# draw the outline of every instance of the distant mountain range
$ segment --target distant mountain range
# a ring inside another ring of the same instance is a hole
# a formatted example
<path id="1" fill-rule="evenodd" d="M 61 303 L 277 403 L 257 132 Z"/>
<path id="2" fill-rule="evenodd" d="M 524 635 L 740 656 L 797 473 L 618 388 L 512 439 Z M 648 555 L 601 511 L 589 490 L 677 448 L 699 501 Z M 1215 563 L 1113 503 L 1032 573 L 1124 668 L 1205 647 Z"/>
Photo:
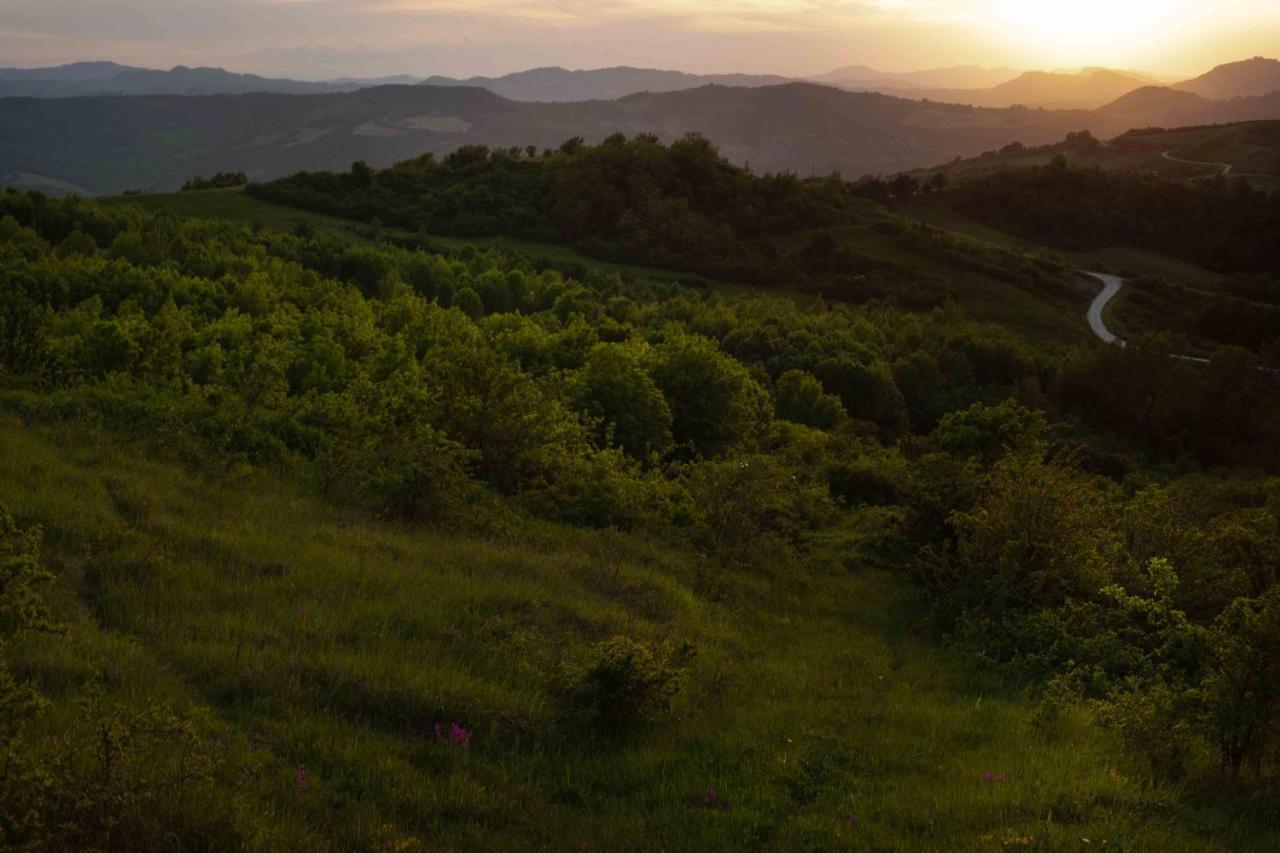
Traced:
<path id="1" fill-rule="evenodd" d="M 86 62 L 49 68 L 23 69 L 0 69 L 0 97 L 39 97 L 44 98 L 101 95 L 201 95 L 270 92 L 297 94 L 327 93 L 353 90 L 370 85 L 375 81 L 336 81 L 332 83 L 313 83 L 284 79 L 271 79 L 249 74 L 234 73 L 218 68 L 192 68 L 178 66 L 166 71 L 131 67 L 109 62 Z"/>
<path id="2" fill-rule="evenodd" d="M 435 76 L 421 81 L 424 85 L 447 86 L 466 86 L 486 89 L 511 100 L 539 102 L 570 102 L 596 100 L 613 100 L 642 92 L 657 93 L 683 91 L 709 85 L 715 85 L 751 88 L 784 84 L 794 80 L 783 76 L 742 74 L 698 75 L 675 71 L 623 67 L 574 71 L 553 67 L 536 69 L 495 77 L 476 77 L 461 79 Z"/>
<path id="3" fill-rule="evenodd" d="M 1107 139 L 1133 128 L 1180 127 L 1280 118 L 1280 92 L 1214 100 L 1186 90 L 1187 86 L 1232 92 L 1231 85 L 1257 89 L 1268 59 L 1219 68 L 1179 87 L 1140 86 L 1093 110 L 1006 108 L 962 105 L 920 99 L 918 89 L 895 96 L 796 82 L 767 85 L 773 78 L 729 76 L 728 81 L 755 85 L 689 85 L 698 76 L 627 68 L 593 72 L 535 71 L 489 80 L 487 85 L 387 85 L 364 88 L 371 81 L 353 80 L 298 84 L 328 90 L 285 93 L 0 98 L 0 183 L 45 187 L 52 192 L 115 193 L 129 189 L 168 190 L 197 174 L 242 170 L 261 180 L 305 170 L 345 169 L 356 159 L 383 166 L 427 152 L 445 154 L 465 144 L 549 147 L 576 135 L 595 142 L 612 133 L 652 133 L 667 141 L 691 132 L 703 132 L 732 160 L 766 171 L 791 171 L 803 174 L 889 174 L 972 156 L 1016 142 L 1036 146 L 1061 140 L 1068 132 L 1086 130 Z M 1025 74 L 991 88 L 1021 102 L 1029 92 L 1090 93 L 1093 99 L 1141 80 L 1099 68 L 1076 74 Z M 75 87 L 104 79 L 140 80 L 121 66 L 97 63 L 43 70 L 39 79 Z M 685 86 L 678 91 L 644 92 L 610 100 L 553 100 L 550 93 L 571 94 L 566 78 L 583 94 L 606 81 L 615 91 L 643 83 Z M 267 80 L 210 69 L 178 69 L 157 73 L 194 87 L 219 84 L 251 86 Z M 38 79 L 9 71 L 0 71 L 0 83 Z M 528 99 L 507 98 L 489 89 L 499 85 Z"/>
<path id="4" fill-rule="evenodd" d="M 933 100 L 990 107 L 1008 107 L 1018 105 L 1047 109 L 1092 109 L 1100 107 L 1136 89 L 1156 82 L 1151 78 L 1099 68 L 1091 68 L 1075 73 L 1053 72 L 1026 72 L 1011 80 L 989 88 L 968 90 L 952 89 L 920 90 L 909 93 L 909 97 L 923 97 Z"/>
<path id="5" fill-rule="evenodd" d="M 709 86 L 678 92 L 632 95 L 618 100 L 569 103 L 521 103 L 480 88 L 455 86 L 384 86 L 347 93 L 302 96 L 284 94 L 0 99 L 0 181 L 60 188 L 55 181 L 95 193 L 174 189 L 192 175 L 245 170 L 253 179 L 267 179 L 305 170 L 346 169 L 356 159 L 384 166 L 430 151 L 441 155 L 465 144 L 552 147 L 575 135 L 595 142 L 613 133 L 652 133 L 667 141 L 697 131 L 711 138 L 729 158 L 761 170 L 822 174 L 837 170 L 854 178 L 866 173 L 891 173 L 1021 140 L 1052 142 L 1088 123 L 1089 113 L 984 109 L 927 103 L 871 93 L 854 93 L 815 84 L 795 83 L 759 88 Z"/>
<path id="6" fill-rule="evenodd" d="M 971 65 L 909 72 L 886 72 L 865 66 L 856 65 L 846 67 L 812 78 L 812 81 L 852 89 L 888 92 L 892 93 L 923 89 L 985 89 L 1010 81 L 1020 75 L 1019 71 L 1007 68 L 991 69 Z"/>
<path id="7" fill-rule="evenodd" d="M 260 93 L 333 94 L 381 85 L 458 86 L 484 88 L 510 100 L 533 102 L 569 102 L 618 99 L 632 94 L 684 91 L 710 85 L 754 88 L 796 82 L 815 82 L 856 91 L 880 92 L 911 98 L 998 108 L 1017 105 L 1049 109 L 1096 109 L 1142 87 L 1161 84 L 1154 76 L 1138 72 L 1089 67 L 1080 71 L 1018 71 L 967 66 L 901 73 L 880 71 L 866 66 L 847 66 L 805 81 L 778 75 L 744 74 L 692 74 L 679 71 L 624 67 L 584 70 L 539 68 L 496 77 L 455 78 L 438 76 L 423 79 L 407 75 L 368 79 L 348 78 L 319 82 L 267 78 L 215 68 L 176 67 L 166 71 L 125 66 L 110 62 L 87 62 L 50 68 L 28 69 L 0 69 L 0 96 L 65 97 L 96 95 L 199 95 Z M 1259 58 L 1220 67 L 1196 79 L 1176 84 L 1173 88 L 1217 100 L 1261 95 L 1280 90 L 1280 62 Z"/>

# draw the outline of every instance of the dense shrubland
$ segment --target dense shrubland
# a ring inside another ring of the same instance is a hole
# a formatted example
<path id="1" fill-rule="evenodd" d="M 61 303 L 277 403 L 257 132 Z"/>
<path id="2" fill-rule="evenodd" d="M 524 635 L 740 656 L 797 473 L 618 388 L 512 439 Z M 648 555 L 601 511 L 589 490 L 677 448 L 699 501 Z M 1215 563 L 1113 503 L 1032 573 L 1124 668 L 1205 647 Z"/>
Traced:
<path id="1" fill-rule="evenodd" d="M 490 249 L 442 254 L 159 216 L 10 192 L 0 197 L 0 362 L 4 411 L 34 425 L 84 421 L 228 481 L 275 470 L 339 506 L 373 517 L 512 542 L 532 523 L 630 531 L 694 557 L 697 593 L 715 600 L 730 578 L 760 578 L 776 595 L 872 564 L 911 576 L 928 602 L 934 631 L 1041 698 L 1046 738 L 1071 714 L 1086 713 L 1114 731 L 1161 778 L 1198 782 L 1228 777 L 1256 792 L 1251 808 L 1272 814 L 1280 748 L 1280 479 L 1280 410 L 1271 375 L 1254 369 L 1249 353 L 1224 349 L 1208 367 L 1167 359 L 1158 339 L 1125 348 L 1041 348 L 948 309 L 913 315 L 876 303 L 858 308 L 634 282 L 591 269 L 578 278 Z M 51 755 L 39 739 L 38 687 L 0 670 L 9 756 L 0 791 L 47 791 L 36 802 L 5 796 L 9 841 L 147 847 L 161 822 L 182 827 L 193 845 L 243 843 L 237 783 L 218 774 L 251 771 L 211 756 L 240 742 L 219 740 L 214 723 L 172 707 L 96 709 L 84 724 L 66 723 L 68 759 Z M 616 634 L 585 639 L 578 657 L 546 665 L 559 706 L 538 705 L 539 734 L 550 742 L 648 732 L 689 679 L 694 648 Z M 1 515 L 0 637 L 52 627 L 39 603 L 38 535 Z M 130 751 L 120 765 L 148 780 L 122 788 L 87 784 L 116 753 L 87 745 L 97 736 Z M 496 712 L 484 719 L 491 735 L 527 745 L 529 729 Z M 470 720 L 459 717 L 439 740 L 455 752 L 470 745 Z M 194 788 L 216 805 L 197 814 L 168 812 Z M 608 553 L 593 584 L 621 588 Z"/>
<path id="2" fill-rule="evenodd" d="M 695 273 L 723 280 L 797 289 L 852 303 L 887 297 L 905 306 L 934 307 L 946 299 L 947 287 L 878 254 L 851 250 L 820 230 L 832 226 L 874 223 L 890 241 L 959 266 L 983 271 L 1021 287 L 1050 291 L 1062 288 L 1058 269 L 1008 250 L 951 239 L 936 231 L 913 229 L 878 207 L 864 184 L 849 183 L 836 175 L 823 179 L 802 179 L 793 174 L 757 175 L 724 159 L 706 138 L 694 134 L 667 146 L 649 134 L 629 139 L 617 134 L 594 146 L 572 139 L 554 152 L 464 146 L 440 160 L 429 154 L 382 171 L 357 162 L 349 173 L 305 173 L 248 188 L 253 195 L 273 202 L 419 233 L 468 237 L 503 235 L 566 244 L 594 257 Z"/>

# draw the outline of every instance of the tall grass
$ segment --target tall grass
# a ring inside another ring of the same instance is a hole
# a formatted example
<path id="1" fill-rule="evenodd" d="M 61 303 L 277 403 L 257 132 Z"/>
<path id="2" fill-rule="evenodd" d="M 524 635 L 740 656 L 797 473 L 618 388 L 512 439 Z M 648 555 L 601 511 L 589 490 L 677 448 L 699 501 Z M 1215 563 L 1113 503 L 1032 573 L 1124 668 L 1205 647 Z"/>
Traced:
<path id="1" fill-rule="evenodd" d="M 200 715 L 247 772 L 230 788 L 190 808 L 229 813 L 241 845 L 250 849 L 957 850 L 997 848 L 1175 850 L 1277 849 L 1280 830 L 1260 818 L 1236 818 L 1229 809 L 1196 810 L 1128 763 L 1086 718 L 1069 713 L 1052 728 L 1032 726 L 1034 709 L 921 638 L 909 589 L 885 570 L 832 568 L 837 560 L 778 567 L 773 578 L 722 576 L 676 545 L 536 524 L 499 538 L 377 524 L 318 502 L 302 487 L 262 471 L 216 480 L 85 428 L 24 423 L 0 416 L 0 499 L 24 525 L 44 525 L 46 562 L 59 576 L 54 600 L 67 633 L 29 639 L 16 649 L 20 673 L 37 680 L 54 702 L 40 729 L 53 735 L 74 713 L 75 700 L 96 689 L 113 703 L 164 702 Z M 650 644 L 674 639 L 694 643 L 698 653 L 685 689 L 653 727 L 617 736 L 581 728 L 565 710 L 566 683 L 594 643 L 616 634 Z M 456 723 L 474 731 L 468 748 L 436 741 L 434 725 Z"/>

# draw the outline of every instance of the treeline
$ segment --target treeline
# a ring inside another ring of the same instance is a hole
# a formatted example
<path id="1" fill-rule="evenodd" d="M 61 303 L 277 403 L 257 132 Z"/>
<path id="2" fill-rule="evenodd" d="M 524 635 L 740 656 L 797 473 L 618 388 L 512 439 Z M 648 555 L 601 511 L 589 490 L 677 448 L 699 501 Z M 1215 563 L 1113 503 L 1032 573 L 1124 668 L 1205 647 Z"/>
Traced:
<path id="1" fill-rule="evenodd" d="M 573 525 L 635 529 L 707 556 L 709 571 L 762 572 L 824 560 L 855 566 L 874 560 L 910 573 L 930 597 L 937 630 L 1042 694 L 1045 730 L 1069 707 L 1086 706 L 1164 775 L 1227 773 L 1263 790 L 1280 770 L 1280 594 L 1273 557 L 1280 544 L 1280 401 L 1271 378 L 1243 351 L 1223 350 L 1208 367 L 1168 359 L 1166 341 L 1140 341 L 1128 348 L 1043 349 L 949 309 L 921 315 L 878 306 L 823 305 L 635 282 L 592 270 L 577 279 L 489 249 L 443 254 L 100 208 L 90 203 L 8 192 L 0 198 L 0 403 L 26 420 L 82 419 L 177 454 L 211 474 L 261 466 L 289 470 L 330 498 L 382 518 L 494 532 L 530 515 Z M 25 711 L 2 723 L 18 755 L 34 755 Z"/>
<path id="2" fill-rule="evenodd" d="M 946 287 L 891 261 L 841 246 L 820 231 L 830 226 L 879 222 L 894 235 L 907 230 L 873 202 L 881 195 L 914 194 L 921 189 L 912 176 L 853 184 L 837 177 L 803 180 L 792 174 L 756 175 L 725 160 L 706 138 L 693 134 L 668 146 L 650 134 L 628 139 L 618 134 L 593 147 L 573 138 L 553 152 L 465 146 L 439 160 L 431 154 L 379 171 L 357 162 L 348 173 L 305 173 L 248 188 L 252 195 L 277 203 L 421 233 L 470 237 L 504 235 L 565 244 L 593 257 L 683 271 L 735 282 L 788 286 L 855 303 L 883 297 L 914 306 L 935 306 L 946 300 Z M 1053 273 L 1006 252 L 985 254 L 966 244 L 947 249 L 1020 285 L 1048 287 Z M 778 239 L 814 231 L 799 242 Z"/>
<path id="3" fill-rule="evenodd" d="M 1005 171 L 962 185 L 947 195 L 948 201 L 968 216 L 1054 246 L 1075 250 L 1089 250 L 1120 244 L 1153 250 L 1223 273 L 1273 273 L 1280 268 L 1280 196 L 1254 190 L 1243 180 L 1229 181 L 1221 177 L 1192 186 L 1129 173 L 1072 168 L 1061 158 L 1047 166 Z"/>
<path id="4" fill-rule="evenodd" d="M 181 189 L 183 192 L 244 187 L 249 184 L 249 177 L 241 170 L 240 172 L 220 172 L 207 179 L 202 176 L 197 176 L 185 182 Z"/>

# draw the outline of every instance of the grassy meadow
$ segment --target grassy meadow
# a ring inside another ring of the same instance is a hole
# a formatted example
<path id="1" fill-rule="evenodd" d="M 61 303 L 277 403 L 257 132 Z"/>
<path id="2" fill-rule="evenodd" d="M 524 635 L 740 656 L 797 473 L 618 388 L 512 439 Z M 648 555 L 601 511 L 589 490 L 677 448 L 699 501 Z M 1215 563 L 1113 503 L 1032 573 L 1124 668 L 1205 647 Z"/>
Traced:
<path id="1" fill-rule="evenodd" d="M 129 705 L 161 701 L 190 713 L 219 745 L 220 787 L 208 817 L 251 826 L 260 849 L 933 850 L 1231 850 L 1267 849 L 1280 839 L 1274 825 L 1227 820 L 1230 810 L 1199 811 L 1125 761 L 1104 736 L 1076 714 L 1038 727 L 1036 709 L 920 638 L 921 613 L 903 582 L 874 567 L 777 566 L 774 578 L 727 576 L 704 568 L 697 556 L 630 537 L 549 526 L 463 535 L 371 523 L 319 502 L 301 486 L 261 472 L 213 479 L 86 427 L 30 423 L 9 415 L 0 420 L 0 498 L 22 524 L 44 526 L 46 562 L 59 576 L 53 597 L 66 633 L 22 641 L 16 669 L 42 684 L 64 716 L 77 698 L 96 690 Z M 631 738 L 581 737 L 565 727 L 557 682 L 588 644 L 622 631 L 634 636 L 687 641 L 697 653 L 688 683 L 660 728 Z M 456 721 L 473 731 L 468 749 L 433 741 L 433 725 Z"/>

